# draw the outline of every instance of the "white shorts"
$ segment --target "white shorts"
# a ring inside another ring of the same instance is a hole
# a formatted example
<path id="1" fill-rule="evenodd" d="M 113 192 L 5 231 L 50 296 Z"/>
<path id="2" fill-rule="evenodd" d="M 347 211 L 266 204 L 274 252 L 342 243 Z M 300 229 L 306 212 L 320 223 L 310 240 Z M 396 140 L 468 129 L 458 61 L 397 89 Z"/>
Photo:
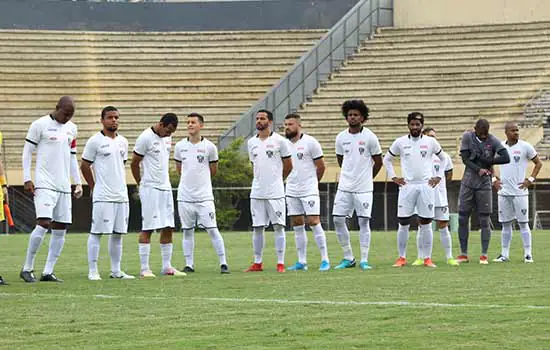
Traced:
<path id="1" fill-rule="evenodd" d="M 499 222 L 504 223 L 513 221 L 515 219 L 520 223 L 529 223 L 529 198 L 527 195 L 523 196 L 502 196 L 498 195 L 498 218 Z"/>
<path id="2" fill-rule="evenodd" d="M 434 217 L 433 219 L 437 221 L 449 221 L 450 217 L 448 206 L 444 206 L 446 207 L 435 207 L 434 212 Z"/>
<path id="3" fill-rule="evenodd" d="M 371 218 L 373 196 L 372 192 L 357 193 L 347 192 L 342 191 L 338 190 L 335 197 L 334 201 L 333 212 L 333 216 L 339 216 L 352 217 L 354 210 L 358 217 Z"/>
<path id="4" fill-rule="evenodd" d="M 127 233 L 129 214 L 129 202 L 93 202 L 92 217 L 91 234 L 109 234 L 114 233 L 123 234 Z"/>
<path id="5" fill-rule="evenodd" d="M 311 216 L 320 216 L 320 197 L 317 195 L 313 196 L 310 196 L 298 198 L 294 197 L 286 197 L 287 212 L 289 216 L 304 216 L 302 215 Z"/>
<path id="6" fill-rule="evenodd" d="M 174 205 L 172 191 L 159 190 L 151 187 L 141 187 L 139 190 L 139 194 L 141 203 L 142 217 L 142 231 L 150 231 L 168 227 L 175 228 L 174 217 Z"/>
<path id="7" fill-rule="evenodd" d="M 424 184 L 407 184 L 399 188 L 398 203 L 398 211 L 397 216 L 400 218 L 405 218 L 410 217 L 416 214 L 421 218 L 432 219 L 434 218 L 435 189 L 431 187 L 426 183 Z"/>
<path id="8" fill-rule="evenodd" d="M 285 200 L 284 198 L 276 199 L 254 199 L 250 198 L 250 204 L 252 219 L 252 227 L 267 227 L 270 223 L 274 225 L 279 225 L 286 226 L 286 215 Z"/>
<path id="9" fill-rule="evenodd" d="M 197 226 L 204 229 L 215 228 L 217 227 L 215 206 L 213 201 L 193 202 L 188 202 L 178 201 L 178 211 L 182 227 L 182 229 L 191 229 Z"/>
<path id="10" fill-rule="evenodd" d="M 58 223 L 71 224 L 72 222 L 72 199 L 70 193 L 59 192 L 47 189 L 40 188 L 35 190 L 34 197 L 34 202 L 37 219 L 46 218 Z"/>

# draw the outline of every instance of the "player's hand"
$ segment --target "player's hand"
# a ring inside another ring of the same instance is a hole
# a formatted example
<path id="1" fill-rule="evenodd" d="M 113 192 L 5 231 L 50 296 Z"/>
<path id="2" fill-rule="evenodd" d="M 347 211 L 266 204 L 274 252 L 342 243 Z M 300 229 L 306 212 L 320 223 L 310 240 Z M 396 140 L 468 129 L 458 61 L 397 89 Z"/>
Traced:
<path id="1" fill-rule="evenodd" d="M 34 195 L 35 189 L 34 185 L 32 181 L 28 181 L 24 183 L 24 189 L 25 191 L 30 193 Z"/>
<path id="2" fill-rule="evenodd" d="M 82 185 L 78 184 L 76 186 L 75 184 L 75 189 L 73 194 L 76 199 L 77 199 L 81 198 L 83 194 L 83 190 Z"/>
<path id="3" fill-rule="evenodd" d="M 395 177 L 391 179 L 393 180 L 392 181 L 397 184 L 397 185 L 402 186 L 406 185 L 406 183 L 404 179 L 405 178 Z"/>
<path id="4" fill-rule="evenodd" d="M 431 177 L 428 182 L 429 186 L 433 188 L 437 186 L 440 183 L 441 179 L 440 177 Z"/>
<path id="5" fill-rule="evenodd" d="M 479 172 L 479 176 L 484 176 L 491 175 L 491 174 L 490 170 L 486 169 L 480 169 Z"/>
<path id="6" fill-rule="evenodd" d="M 502 181 L 500 180 L 495 180 L 493 183 L 493 187 L 498 191 L 500 191 L 502 188 Z"/>
<path id="7" fill-rule="evenodd" d="M 525 189 L 531 186 L 532 184 L 532 182 L 528 180 L 530 179 L 526 179 L 521 183 L 519 185 L 519 189 Z"/>

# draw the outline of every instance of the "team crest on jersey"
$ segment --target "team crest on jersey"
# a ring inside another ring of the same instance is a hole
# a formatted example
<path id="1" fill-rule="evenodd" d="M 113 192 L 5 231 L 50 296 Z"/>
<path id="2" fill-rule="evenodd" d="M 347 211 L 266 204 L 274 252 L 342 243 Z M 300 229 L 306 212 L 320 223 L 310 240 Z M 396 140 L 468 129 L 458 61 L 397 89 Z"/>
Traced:
<path id="1" fill-rule="evenodd" d="M 431 210 L 433 209 L 433 204 L 428 204 L 428 209 Z"/>
<path id="2" fill-rule="evenodd" d="M 197 160 L 199 163 L 203 163 L 205 158 L 203 155 L 197 155 Z"/>
<path id="3" fill-rule="evenodd" d="M 368 202 L 363 202 L 362 205 L 364 209 L 368 209 L 370 205 L 369 204 Z"/>
<path id="4" fill-rule="evenodd" d="M 211 220 L 212 218 L 212 221 L 215 217 L 215 213 L 213 212 L 209 212 L 209 216 Z"/>
<path id="5" fill-rule="evenodd" d="M 308 204 L 312 209 L 314 207 L 315 203 L 315 201 L 314 200 L 310 200 L 309 199 Z"/>
<path id="6" fill-rule="evenodd" d="M 302 161 L 304 154 L 300 152 L 298 154 L 297 152 L 297 157 L 300 161 L 301 159 Z"/>
<path id="7" fill-rule="evenodd" d="M 361 156 L 362 155 L 363 155 L 365 151 L 365 148 L 363 147 L 359 147 L 358 150 Z"/>
<path id="8" fill-rule="evenodd" d="M 276 211 L 276 213 L 275 213 L 278 218 L 279 216 L 279 219 L 282 215 L 282 212 L 280 211 Z"/>
<path id="9" fill-rule="evenodd" d="M 521 213 L 524 215 L 526 215 L 527 211 L 527 209 L 521 209 Z"/>
<path id="10" fill-rule="evenodd" d="M 434 167 L 436 172 L 438 172 L 440 168 L 440 165 L 439 164 L 435 164 Z"/>
<path id="11" fill-rule="evenodd" d="M 515 162 L 518 163 L 519 163 L 520 159 L 520 156 L 515 156 L 513 157 Z"/>
<path id="12" fill-rule="evenodd" d="M 266 150 L 266 156 L 267 154 L 268 158 L 272 158 L 274 154 L 275 153 L 271 150 Z"/>
<path id="13" fill-rule="evenodd" d="M 422 157 L 425 158 L 427 154 L 427 151 L 422 151 L 420 152 Z"/>

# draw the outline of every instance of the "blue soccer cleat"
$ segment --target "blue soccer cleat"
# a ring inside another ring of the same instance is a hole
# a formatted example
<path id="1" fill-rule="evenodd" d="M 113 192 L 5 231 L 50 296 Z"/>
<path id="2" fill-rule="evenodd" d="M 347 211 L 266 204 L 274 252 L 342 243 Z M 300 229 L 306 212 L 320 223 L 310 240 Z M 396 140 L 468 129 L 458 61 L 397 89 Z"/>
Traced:
<path id="1" fill-rule="evenodd" d="M 359 267 L 360 265 L 361 270 L 365 271 L 367 270 L 371 270 L 372 268 L 373 267 L 369 265 L 367 261 L 361 261 Z"/>
<path id="2" fill-rule="evenodd" d="M 327 260 L 323 260 L 320 265 L 319 271 L 325 272 L 323 271 L 329 271 L 331 267 L 329 262 Z"/>
<path id="3" fill-rule="evenodd" d="M 297 271 L 301 270 L 302 271 L 307 271 L 308 269 L 307 264 L 299 263 L 301 262 L 297 262 L 292 266 L 289 267 L 285 270 L 290 271 Z"/>
<path id="4" fill-rule="evenodd" d="M 340 263 L 336 267 L 335 265 L 335 269 L 342 269 L 349 268 L 353 268 L 356 266 L 356 262 L 355 259 L 351 260 L 346 259 L 342 259 Z"/>

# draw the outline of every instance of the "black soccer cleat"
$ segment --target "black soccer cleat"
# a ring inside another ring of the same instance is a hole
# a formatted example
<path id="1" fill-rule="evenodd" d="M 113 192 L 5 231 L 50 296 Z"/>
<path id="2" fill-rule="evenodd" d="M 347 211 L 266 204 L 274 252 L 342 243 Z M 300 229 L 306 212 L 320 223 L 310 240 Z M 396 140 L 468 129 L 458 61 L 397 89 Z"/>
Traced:
<path id="1" fill-rule="evenodd" d="M 195 271 L 193 267 L 189 266 L 185 266 L 183 270 L 183 272 L 188 273 L 194 273 Z"/>
<path id="2" fill-rule="evenodd" d="M 50 274 L 42 275 L 40 279 L 40 281 L 45 282 L 62 282 L 64 281 L 56 277 L 57 276 L 53 273 Z"/>
<path id="3" fill-rule="evenodd" d="M 34 271 L 27 271 L 21 270 L 20 275 L 19 273 L 20 278 L 24 280 L 27 283 L 35 283 L 37 280 L 34 274 Z"/>
<path id="4" fill-rule="evenodd" d="M 0 285 L 6 285 L 8 284 L 2 277 L 1 275 L 0 277 Z"/>
<path id="5" fill-rule="evenodd" d="M 226 264 L 222 264 L 220 267 L 220 273 L 223 274 L 230 274 L 230 272 L 228 266 Z"/>

